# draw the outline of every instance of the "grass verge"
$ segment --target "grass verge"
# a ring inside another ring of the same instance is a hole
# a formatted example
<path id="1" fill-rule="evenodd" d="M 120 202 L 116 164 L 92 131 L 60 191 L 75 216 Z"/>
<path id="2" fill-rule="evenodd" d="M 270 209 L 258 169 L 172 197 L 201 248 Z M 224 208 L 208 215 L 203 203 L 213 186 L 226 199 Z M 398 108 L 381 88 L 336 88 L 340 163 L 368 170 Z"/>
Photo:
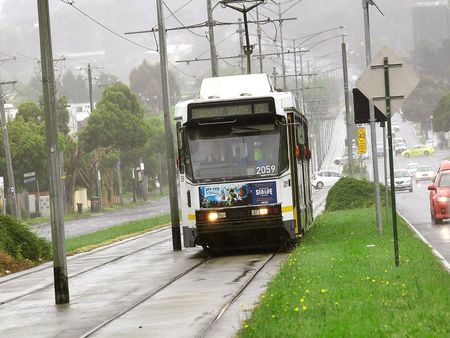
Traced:
<path id="1" fill-rule="evenodd" d="M 315 225 L 302 242 L 289 256 L 279 274 L 272 282 L 249 321 L 244 324 L 240 337 L 444 337 L 450 337 L 450 276 L 432 254 L 430 248 L 414 236 L 402 219 L 399 223 L 400 268 L 394 266 L 392 230 L 385 228 L 382 236 L 377 235 L 373 209 L 354 209 L 325 213 L 317 219 Z"/>
<path id="2" fill-rule="evenodd" d="M 165 214 L 163 215 L 147 219 L 133 221 L 105 229 L 79 236 L 70 238 L 66 240 L 66 252 L 70 255 L 91 250 L 98 247 L 122 240 L 157 228 L 170 223 L 170 214 Z"/>

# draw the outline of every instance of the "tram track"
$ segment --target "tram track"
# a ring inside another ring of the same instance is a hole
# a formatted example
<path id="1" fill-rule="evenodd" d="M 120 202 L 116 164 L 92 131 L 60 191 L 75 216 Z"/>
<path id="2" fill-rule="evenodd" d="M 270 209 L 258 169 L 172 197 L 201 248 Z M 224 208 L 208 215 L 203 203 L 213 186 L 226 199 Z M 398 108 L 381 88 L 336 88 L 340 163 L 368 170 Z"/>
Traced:
<path id="1" fill-rule="evenodd" d="M 96 265 L 69 276 L 70 279 L 75 278 L 81 276 L 85 274 L 104 267 L 108 265 L 141 252 L 171 240 L 171 238 L 169 237 L 164 239 L 137 249 L 115 257 L 105 262 Z M 34 289 L 15 297 L 10 298 L 5 301 L 0 301 L 0 308 L 7 304 L 25 297 L 37 292 L 41 291 L 53 285 L 53 283 L 47 283 Z M 118 242 L 102 248 L 87 253 L 82 256 L 84 259 L 87 256 L 96 254 L 99 252 L 107 250 L 124 244 L 123 242 Z M 13 281 L 18 278 L 29 275 L 49 269 L 49 267 L 43 267 L 43 268 L 36 270 L 32 272 L 26 273 L 19 276 L 0 283 L 0 285 L 8 282 Z M 144 237 L 148 237 L 162 231 L 149 233 L 142 236 L 132 238 L 127 241 L 128 245 L 130 241 L 141 239 Z"/>
<path id="2" fill-rule="evenodd" d="M 126 309 L 117 314 L 103 322 L 99 325 L 87 333 L 80 337 L 83 338 L 89 337 L 110 323 L 127 313 L 138 307 L 138 306 L 168 287 L 185 276 L 189 273 L 197 268 L 212 258 L 212 256 L 208 256 L 193 266 L 174 277 L 170 279 L 170 280 L 139 300 L 137 301 Z"/>
<path id="3" fill-rule="evenodd" d="M 195 265 L 179 274 L 122 311 L 108 319 L 81 337 L 106 337 L 115 336 L 119 337 L 125 334 L 132 336 L 137 335 L 148 335 L 157 336 L 161 333 L 170 336 L 170 330 L 174 330 L 181 323 L 175 323 L 170 320 L 162 321 L 151 314 L 160 312 L 159 308 L 164 309 L 174 309 L 171 317 L 183 322 L 179 330 L 183 330 L 185 336 L 205 337 L 210 334 L 214 327 L 247 290 L 252 283 L 268 265 L 278 253 L 266 254 L 251 254 L 244 257 L 240 256 L 206 257 Z M 199 305 L 203 302 L 209 303 L 207 310 L 203 305 L 198 313 L 194 308 L 188 317 L 184 318 L 179 311 L 192 305 L 192 300 L 198 298 Z M 223 293 L 213 291 L 214 299 L 206 300 L 203 295 L 196 293 L 196 287 L 205 290 L 204 286 L 212 279 L 211 289 L 219 288 Z M 215 281 L 216 274 L 220 275 L 224 270 L 230 278 L 224 279 L 219 278 L 220 282 Z M 230 265 L 223 270 L 223 265 Z M 191 290 L 188 296 L 186 290 Z"/>
<path id="4" fill-rule="evenodd" d="M 274 253 L 270 255 L 270 256 L 263 265 L 262 265 L 254 272 L 250 278 L 246 280 L 233 296 L 220 310 L 217 314 L 211 321 L 208 326 L 204 328 L 204 330 L 200 333 L 199 337 L 204 338 L 210 333 L 215 324 L 220 320 L 225 313 L 230 307 L 231 305 L 235 303 L 255 278 L 267 265 L 275 256 L 278 253 Z"/>
<path id="5" fill-rule="evenodd" d="M 139 236 L 127 238 L 126 240 L 113 243 L 96 249 L 88 252 L 72 256 L 69 256 L 68 260 L 76 259 L 78 258 L 95 255 L 99 252 L 103 251 L 108 250 L 116 246 L 122 245 L 129 242 L 138 240 L 143 237 L 147 237 L 168 230 L 168 227 L 163 227 L 165 228 L 158 229 Z M 0 285 L 4 284 L 19 278 L 49 269 L 49 266 L 38 267 L 29 269 L 23 272 L 16 273 L 10 276 L 5 276 L 0 279 Z"/>

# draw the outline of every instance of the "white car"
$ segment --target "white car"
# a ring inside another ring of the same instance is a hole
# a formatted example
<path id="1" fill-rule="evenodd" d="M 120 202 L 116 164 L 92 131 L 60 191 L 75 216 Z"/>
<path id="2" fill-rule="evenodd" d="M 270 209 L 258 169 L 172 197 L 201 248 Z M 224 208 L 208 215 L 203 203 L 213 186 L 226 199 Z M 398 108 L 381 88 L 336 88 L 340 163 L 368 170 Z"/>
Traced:
<path id="1" fill-rule="evenodd" d="M 435 176 L 435 172 L 432 167 L 429 166 L 419 165 L 414 175 L 415 175 L 415 178 L 416 182 L 422 181 L 426 180 L 433 181 Z"/>
<path id="2" fill-rule="evenodd" d="M 413 192 L 413 186 L 412 179 L 409 173 L 406 169 L 403 169 L 399 170 L 395 170 L 394 173 L 394 184 L 395 190 L 408 190 L 409 192 Z M 388 181 L 390 186 L 390 178 Z"/>
<path id="3" fill-rule="evenodd" d="M 321 171 L 314 173 L 314 174 L 312 178 L 312 185 L 318 189 L 320 189 L 324 187 L 325 186 L 332 186 L 344 176 L 334 171 Z"/>
<path id="4" fill-rule="evenodd" d="M 412 178 L 415 175 L 417 168 L 419 165 L 418 163 L 409 163 L 406 167 L 406 169 L 409 173 Z"/>
<path id="5" fill-rule="evenodd" d="M 426 140 L 425 145 L 434 147 L 435 149 L 437 146 L 436 141 L 431 139 L 427 139 L 429 140 Z"/>

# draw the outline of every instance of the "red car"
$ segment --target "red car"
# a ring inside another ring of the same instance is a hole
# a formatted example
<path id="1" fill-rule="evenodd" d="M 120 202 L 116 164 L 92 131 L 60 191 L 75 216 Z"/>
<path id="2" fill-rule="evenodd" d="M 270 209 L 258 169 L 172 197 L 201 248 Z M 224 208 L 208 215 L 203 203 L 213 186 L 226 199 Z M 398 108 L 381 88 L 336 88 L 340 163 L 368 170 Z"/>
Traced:
<path id="1" fill-rule="evenodd" d="M 432 185 L 428 186 L 428 190 L 430 191 L 430 209 L 432 221 L 436 224 L 442 224 L 444 219 L 450 218 L 450 167 L 440 165 L 440 170 L 435 179 Z"/>

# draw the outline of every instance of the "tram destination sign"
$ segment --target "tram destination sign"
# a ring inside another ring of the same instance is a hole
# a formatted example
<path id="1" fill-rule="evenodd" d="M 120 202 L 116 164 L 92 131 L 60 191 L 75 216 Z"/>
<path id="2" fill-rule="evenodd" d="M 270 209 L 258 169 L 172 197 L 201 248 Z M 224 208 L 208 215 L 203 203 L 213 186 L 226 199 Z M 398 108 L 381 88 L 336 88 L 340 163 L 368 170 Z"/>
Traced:
<path id="1" fill-rule="evenodd" d="M 255 102 L 229 102 L 231 101 L 218 103 L 202 104 L 197 105 L 195 104 L 190 104 L 188 109 L 189 115 L 189 119 L 209 119 L 229 117 L 243 116 L 257 114 L 266 114 L 274 111 L 271 107 L 274 103 L 267 100 L 263 101 Z"/>

